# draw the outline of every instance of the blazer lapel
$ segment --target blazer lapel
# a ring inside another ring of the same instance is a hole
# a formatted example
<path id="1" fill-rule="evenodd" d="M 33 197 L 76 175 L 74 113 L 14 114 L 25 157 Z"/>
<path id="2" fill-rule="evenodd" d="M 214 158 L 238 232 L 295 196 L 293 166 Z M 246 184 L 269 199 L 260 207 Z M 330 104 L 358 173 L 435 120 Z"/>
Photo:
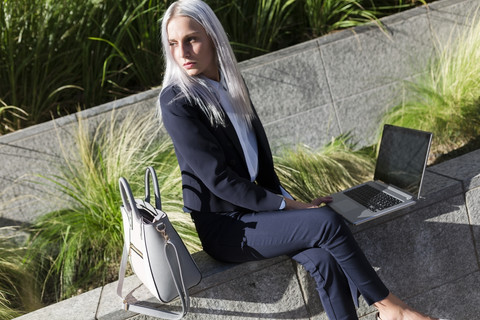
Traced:
<path id="1" fill-rule="evenodd" d="M 255 116 L 252 122 L 253 130 L 254 130 L 257 141 L 259 167 L 261 163 L 267 159 L 271 158 L 271 152 L 269 143 L 263 126 L 260 120 L 256 114 L 255 112 Z"/>
<path id="2" fill-rule="evenodd" d="M 226 122 L 225 131 L 227 137 L 229 138 L 243 162 L 246 167 L 246 159 L 240 141 L 236 132 L 228 116 L 225 117 Z"/>

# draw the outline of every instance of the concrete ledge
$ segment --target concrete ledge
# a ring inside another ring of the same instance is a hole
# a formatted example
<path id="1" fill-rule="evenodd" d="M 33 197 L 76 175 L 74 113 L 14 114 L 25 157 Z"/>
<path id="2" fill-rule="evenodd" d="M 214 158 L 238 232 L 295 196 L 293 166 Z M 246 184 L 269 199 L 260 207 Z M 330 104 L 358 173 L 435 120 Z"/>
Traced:
<path id="1" fill-rule="evenodd" d="M 424 182 L 423 199 L 415 206 L 356 227 L 352 227 L 358 242 L 380 276 L 391 290 L 414 307 L 438 317 L 453 319 L 475 319 L 480 313 L 480 293 L 478 289 L 480 282 L 480 149 L 460 157 L 429 168 Z M 203 278 L 200 284 L 190 290 L 192 298 L 191 310 L 185 319 L 327 319 L 310 276 L 302 268 L 285 256 L 262 261 L 239 264 L 229 264 L 215 261 L 202 251 L 193 255 L 202 272 Z M 150 319 L 144 316 L 121 310 L 121 300 L 116 294 L 116 282 L 17 318 L 22 320 L 45 319 L 53 320 L 68 319 Z M 151 303 L 158 303 L 141 284 L 136 276 L 126 278 L 124 293 L 136 288 L 134 295 L 137 299 Z M 357 313 L 361 319 L 373 319 L 374 308 L 368 306 L 362 301 Z M 166 305 L 158 304 L 162 309 L 180 310 L 179 300 Z"/>

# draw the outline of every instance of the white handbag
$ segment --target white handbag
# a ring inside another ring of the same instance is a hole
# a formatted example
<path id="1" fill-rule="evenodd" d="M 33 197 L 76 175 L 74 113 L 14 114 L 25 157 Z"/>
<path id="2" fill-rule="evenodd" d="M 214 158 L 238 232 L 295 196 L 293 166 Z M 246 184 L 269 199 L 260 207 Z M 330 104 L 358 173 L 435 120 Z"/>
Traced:
<path id="1" fill-rule="evenodd" d="M 124 245 L 117 289 L 117 293 L 123 300 L 123 309 L 156 317 L 168 319 L 181 319 L 189 310 L 190 302 L 188 289 L 198 284 L 201 280 L 201 274 L 198 267 L 179 236 L 171 224 L 166 213 L 161 210 L 161 200 L 157 177 L 154 168 L 148 167 L 145 174 L 145 200 L 134 199 L 131 189 L 126 179 L 122 177 L 119 181 L 121 195 L 123 203 L 121 208 L 124 231 Z M 128 257 L 135 274 L 156 298 L 165 303 L 170 301 L 179 296 L 182 303 L 182 312 L 163 311 L 155 308 L 128 302 L 122 293 L 126 267 Z M 155 200 L 155 208 L 150 203 L 150 177 L 152 178 Z"/>

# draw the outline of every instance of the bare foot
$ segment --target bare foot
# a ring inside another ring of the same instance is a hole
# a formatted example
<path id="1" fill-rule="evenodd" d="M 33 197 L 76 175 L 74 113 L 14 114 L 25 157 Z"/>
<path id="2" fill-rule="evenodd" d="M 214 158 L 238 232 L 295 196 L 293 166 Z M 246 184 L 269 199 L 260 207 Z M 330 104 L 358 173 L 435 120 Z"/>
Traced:
<path id="1" fill-rule="evenodd" d="M 415 310 L 410 307 L 397 297 L 391 293 L 385 299 L 378 302 L 374 304 L 379 311 L 379 316 L 381 320 L 437 320 L 437 319 L 425 315 Z"/>

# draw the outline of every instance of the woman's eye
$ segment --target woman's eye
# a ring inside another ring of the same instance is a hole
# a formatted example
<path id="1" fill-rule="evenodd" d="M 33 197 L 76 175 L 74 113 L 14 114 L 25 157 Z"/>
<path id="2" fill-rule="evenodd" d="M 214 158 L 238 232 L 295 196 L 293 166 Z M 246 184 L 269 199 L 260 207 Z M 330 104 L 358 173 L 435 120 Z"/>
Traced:
<path id="1" fill-rule="evenodd" d="M 171 46 L 175 46 L 176 44 L 176 42 L 169 42 L 170 47 Z"/>

